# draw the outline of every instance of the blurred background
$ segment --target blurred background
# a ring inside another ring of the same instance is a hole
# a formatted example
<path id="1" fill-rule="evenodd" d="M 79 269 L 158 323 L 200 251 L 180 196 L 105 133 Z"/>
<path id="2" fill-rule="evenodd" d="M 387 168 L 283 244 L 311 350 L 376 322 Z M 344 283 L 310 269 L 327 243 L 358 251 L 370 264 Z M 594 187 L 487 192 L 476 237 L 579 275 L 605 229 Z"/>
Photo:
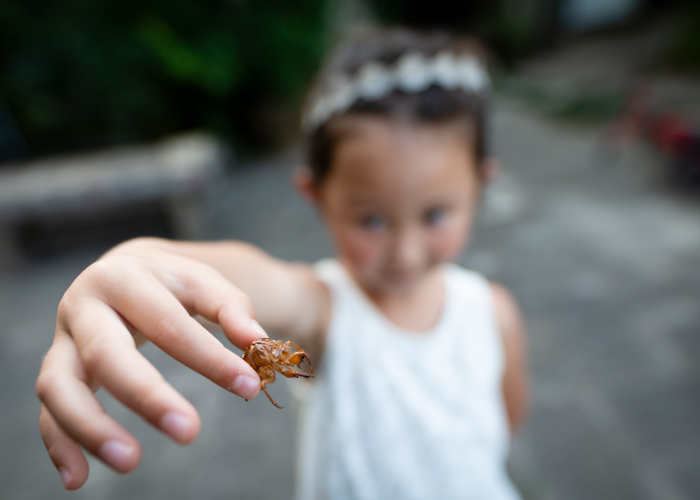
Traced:
<path id="1" fill-rule="evenodd" d="M 139 470 L 121 477 L 92 459 L 87 486 L 67 494 L 43 448 L 37 425 L 39 405 L 32 388 L 42 357 L 51 344 L 57 304 L 72 280 L 107 248 L 127 238 L 143 235 L 198 239 L 244 239 L 281 258 L 313 261 L 333 253 L 314 211 L 296 196 L 289 181 L 292 169 L 302 161 L 298 112 L 306 87 L 332 44 L 360 26 L 378 24 L 447 29 L 480 37 L 491 50 L 495 88 L 491 146 L 505 168 L 486 193 L 473 242 L 461 262 L 508 286 L 521 303 L 529 330 L 533 402 L 528 424 L 513 442 L 510 471 L 525 500 L 628 499 L 687 500 L 700 498 L 700 8 L 697 1 L 643 0 L 512 0 L 457 2 L 409 0 L 359 0 L 101 1 L 0 1 L 0 497 L 11 499 L 292 498 L 295 416 L 286 381 L 276 383 L 270 391 L 287 409 L 275 410 L 264 397 L 245 403 L 170 360 L 151 345 L 142 351 L 201 412 L 203 424 L 199 440 L 185 448 L 174 444 L 100 392 L 104 406 L 143 442 L 144 458 Z"/>

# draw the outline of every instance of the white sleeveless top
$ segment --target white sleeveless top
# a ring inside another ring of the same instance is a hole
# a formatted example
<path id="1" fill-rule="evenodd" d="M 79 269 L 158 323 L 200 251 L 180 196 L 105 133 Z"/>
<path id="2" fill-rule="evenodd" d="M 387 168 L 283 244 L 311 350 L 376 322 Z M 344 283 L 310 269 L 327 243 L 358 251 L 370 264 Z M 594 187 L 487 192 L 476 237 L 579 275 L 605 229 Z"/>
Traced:
<path id="1" fill-rule="evenodd" d="M 501 391 L 503 355 L 488 283 L 483 277 L 452 264 L 445 265 L 446 299 L 441 319 L 433 331 L 424 333 L 408 332 L 392 324 L 369 300 L 337 261 L 324 259 L 315 266 L 317 274 L 331 289 L 333 308 L 324 357 L 301 409 L 297 479 L 298 500 L 383 499 L 438 499 L 513 500 L 519 498 L 504 472 L 509 438 Z"/>

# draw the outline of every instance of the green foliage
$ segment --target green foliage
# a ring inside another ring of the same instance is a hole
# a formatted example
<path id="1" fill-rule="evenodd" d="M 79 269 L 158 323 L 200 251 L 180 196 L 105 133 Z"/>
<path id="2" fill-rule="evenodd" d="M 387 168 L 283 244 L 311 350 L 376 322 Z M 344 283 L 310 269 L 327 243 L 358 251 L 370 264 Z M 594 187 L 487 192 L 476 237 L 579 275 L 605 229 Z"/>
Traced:
<path id="1" fill-rule="evenodd" d="M 545 33 L 546 16 L 542 15 L 545 8 L 546 2 L 525 1 L 521 0 L 501 0 L 489 13 L 486 22 L 488 36 L 504 60 L 510 61 L 529 52 L 540 44 Z"/>
<path id="2" fill-rule="evenodd" d="M 539 47 L 545 42 L 551 28 L 552 16 L 557 0 L 470 0 L 459 2 L 448 0 L 366 0 L 381 23 L 388 25 L 400 25 L 423 29 L 438 29 L 475 36 L 485 42 L 506 62 L 510 62 Z"/>
<path id="3" fill-rule="evenodd" d="M 683 10 L 672 33 L 665 55 L 665 63 L 671 67 L 676 68 L 695 71 L 700 71 L 700 6 L 697 1 L 689 1 Z"/>
<path id="4" fill-rule="evenodd" d="M 261 134 L 254 128 L 260 106 L 294 109 L 323 54 L 326 37 L 325 19 L 328 0 L 250 0 L 246 1 L 178 0 L 59 0 L 3 0 L 0 4 L 0 98 L 11 112 L 34 155 L 154 138 L 162 134 L 193 128 L 209 128 L 240 144 L 260 143 Z"/>

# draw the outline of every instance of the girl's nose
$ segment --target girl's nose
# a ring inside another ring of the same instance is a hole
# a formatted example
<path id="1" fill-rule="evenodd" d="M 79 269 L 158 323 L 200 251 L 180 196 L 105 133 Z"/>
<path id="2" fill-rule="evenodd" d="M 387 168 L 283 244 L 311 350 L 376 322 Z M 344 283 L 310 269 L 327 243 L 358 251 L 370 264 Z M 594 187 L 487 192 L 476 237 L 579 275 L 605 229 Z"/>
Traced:
<path id="1" fill-rule="evenodd" d="M 412 228 L 405 228 L 397 232 L 394 245 L 393 258 L 395 267 L 408 270 L 422 265 L 425 258 L 425 243 L 420 231 Z"/>

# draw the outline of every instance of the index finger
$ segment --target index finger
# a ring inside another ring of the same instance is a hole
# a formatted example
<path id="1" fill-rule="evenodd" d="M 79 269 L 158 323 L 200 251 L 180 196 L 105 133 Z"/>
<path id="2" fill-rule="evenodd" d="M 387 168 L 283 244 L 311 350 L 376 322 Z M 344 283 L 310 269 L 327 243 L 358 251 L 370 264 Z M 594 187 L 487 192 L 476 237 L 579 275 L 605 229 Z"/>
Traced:
<path id="1" fill-rule="evenodd" d="M 255 340 L 268 335 L 257 321 L 253 305 L 248 296 L 241 291 L 233 284 L 212 267 L 198 262 L 188 266 L 176 267 L 165 270 L 161 267 L 153 269 L 155 275 L 171 292 L 186 309 L 197 313 L 207 319 L 220 325 L 227 338 L 237 347 L 242 350 Z"/>
<path id="2" fill-rule="evenodd" d="M 120 266 L 121 271 L 102 276 L 102 282 L 98 292 L 102 301 L 117 312 L 147 338 L 169 355 L 227 390 L 247 399 L 255 397 L 259 391 L 260 381 L 256 372 L 237 355 L 226 347 L 191 316 L 185 307 L 165 284 L 141 260 L 126 259 L 130 266 Z M 237 317 L 247 318 L 247 325 L 245 320 L 237 320 L 248 327 L 248 331 L 239 334 L 243 339 L 260 337 L 253 329 L 248 309 L 240 312 L 235 304 L 231 306 Z M 87 328 L 71 330 L 81 352 L 88 346 L 95 335 L 81 335 Z M 180 282 L 179 286 L 186 290 L 188 284 Z M 172 288 L 178 288 L 172 283 L 167 284 Z"/>

